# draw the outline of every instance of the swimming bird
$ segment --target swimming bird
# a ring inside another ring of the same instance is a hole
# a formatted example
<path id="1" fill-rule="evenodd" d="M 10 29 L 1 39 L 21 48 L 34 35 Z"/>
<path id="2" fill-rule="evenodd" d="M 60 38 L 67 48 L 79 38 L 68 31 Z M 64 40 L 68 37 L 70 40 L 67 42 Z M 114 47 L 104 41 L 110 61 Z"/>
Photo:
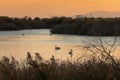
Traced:
<path id="1" fill-rule="evenodd" d="M 24 36 L 26 34 L 23 33 L 22 35 Z"/>
<path id="2" fill-rule="evenodd" d="M 50 36 L 52 36 L 52 33 L 50 33 Z"/>
<path id="3" fill-rule="evenodd" d="M 55 46 L 55 51 L 62 49 L 56 45 Z"/>
<path id="4" fill-rule="evenodd" d="M 72 58 L 73 54 L 73 52 L 72 48 L 69 52 L 69 54 Z"/>

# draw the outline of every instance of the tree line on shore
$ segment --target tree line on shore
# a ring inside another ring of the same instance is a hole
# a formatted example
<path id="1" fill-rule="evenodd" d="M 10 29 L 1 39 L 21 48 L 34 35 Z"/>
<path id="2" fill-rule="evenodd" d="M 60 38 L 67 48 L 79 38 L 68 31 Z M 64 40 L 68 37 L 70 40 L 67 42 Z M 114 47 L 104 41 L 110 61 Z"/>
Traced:
<path id="1" fill-rule="evenodd" d="M 13 17 L 15 18 L 4 16 L 0 16 L 0 30 L 2 31 L 11 30 L 15 30 L 30 29 L 50 29 L 56 25 L 59 25 L 63 23 L 68 23 L 73 20 L 71 19 L 73 18 L 67 17 L 59 17 L 47 18 L 43 18 L 41 19 L 38 17 L 33 18 L 26 16 L 22 18 Z"/>
<path id="2" fill-rule="evenodd" d="M 77 18 L 67 17 L 59 17 L 45 18 L 41 18 L 37 17 L 33 18 L 25 16 L 26 17 L 20 18 L 15 17 L 15 18 L 4 16 L 0 16 L 0 30 L 4 31 L 9 30 L 15 30 L 32 29 L 51 29 L 51 33 L 54 34 L 69 34 L 80 35 L 84 35 L 101 36 L 119 36 L 120 34 L 120 26 L 119 28 L 120 24 L 120 18 L 91 18 L 81 17 Z"/>
<path id="3" fill-rule="evenodd" d="M 79 35 L 83 35 L 98 36 L 119 36 L 120 34 L 120 18 L 77 18 L 79 19 L 74 19 L 76 20 L 72 23 L 68 23 L 57 25 L 52 28 L 51 33 L 56 34 L 70 34 Z"/>

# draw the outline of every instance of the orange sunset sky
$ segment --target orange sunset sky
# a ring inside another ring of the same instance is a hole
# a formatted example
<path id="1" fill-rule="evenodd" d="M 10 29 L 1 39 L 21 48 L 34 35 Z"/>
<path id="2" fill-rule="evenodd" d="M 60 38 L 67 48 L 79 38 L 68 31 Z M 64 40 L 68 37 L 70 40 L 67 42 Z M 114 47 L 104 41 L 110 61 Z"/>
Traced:
<path id="1" fill-rule="evenodd" d="M 73 16 L 83 14 L 90 12 L 102 10 L 105 11 L 113 11 L 120 12 L 120 0 L 0 0 L 0 16 L 5 16 L 18 17 L 22 17 L 26 15 L 29 16 L 33 17 L 37 16 L 40 17 L 44 17 L 61 16 Z"/>

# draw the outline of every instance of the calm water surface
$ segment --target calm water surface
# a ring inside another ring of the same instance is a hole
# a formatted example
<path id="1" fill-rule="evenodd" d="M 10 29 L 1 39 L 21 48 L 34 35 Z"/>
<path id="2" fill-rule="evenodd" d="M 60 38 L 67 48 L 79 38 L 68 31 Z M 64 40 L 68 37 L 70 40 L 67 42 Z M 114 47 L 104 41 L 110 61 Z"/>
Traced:
<path id="1" fill-rule="evenodd" d="M 15 57 L 19 60 L 24 59 L 26 55 L 27 52 L 31 52 L 31 53 L 34 57 L 34 53 L 38 52 L 39 53 L 45 58 L 43 59 L 49 59 L 53 54 L 57 59 L 61 59 L 63 60 L 71 57 L 70 56 L 68 53 L 71 50 L 69 49 L 73 49 L 74 56 L 73 57 L 73 58 L 77 58 L 83 56 L 87 56 L 87 54 L 82 54 L 85 52 L 78 46 L 84 45 L 86 41 L 87 42 L 92 41 L 98 39 L 95 37 L 82 36 L 70 35 L 53 35 L 51 36 L 49 31 L 51 30 L 47 29 L 38 29 L 36 30 L 29 30 L 13 31 L 0 31 L 0 57 L 5 56 L 6 56 L 10 57 L 11 55 Z M 55 52 L 55 45 L 59 46 L 62 49 L 56 52 Z M 114 39 L 111 37 L 104 37 L 104 40 L 110 41 L 108 40 Z"/>

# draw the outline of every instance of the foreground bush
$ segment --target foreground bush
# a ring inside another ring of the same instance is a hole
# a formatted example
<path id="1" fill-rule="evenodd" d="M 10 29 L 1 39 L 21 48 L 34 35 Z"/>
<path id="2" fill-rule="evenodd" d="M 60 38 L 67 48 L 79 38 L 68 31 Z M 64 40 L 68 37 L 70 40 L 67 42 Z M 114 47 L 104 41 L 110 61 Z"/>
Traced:
<path id="1" fill-rule="evenodd" d="M 120 78 L 120 72 L 112 63 L 108 61 L 106 62 L 101 59 L 100 59 L 93 57 L 93 58 L 83 62 L 76 61 L 72 62 L 68 61 L 63 61 L 59 62 L 57 62 L 53 55 L 49 61 L 47 61 L 43 60 L 41 56 L 37 53 L 34 55 L 36 55 L 34 60 L 33 57 L 32 58 L 29 52 L 28 52 L 26 60 L 24 62 L 20 63 L 17 61 L 16 61 L 14 57 L 10 57 L 12 58 L 10 59 L 6 57 L 3 57 L 0 62 L 0 80 L 119 80 Z M 117 61 L 117 65 L 120 66 L 120 61 Z"/>

